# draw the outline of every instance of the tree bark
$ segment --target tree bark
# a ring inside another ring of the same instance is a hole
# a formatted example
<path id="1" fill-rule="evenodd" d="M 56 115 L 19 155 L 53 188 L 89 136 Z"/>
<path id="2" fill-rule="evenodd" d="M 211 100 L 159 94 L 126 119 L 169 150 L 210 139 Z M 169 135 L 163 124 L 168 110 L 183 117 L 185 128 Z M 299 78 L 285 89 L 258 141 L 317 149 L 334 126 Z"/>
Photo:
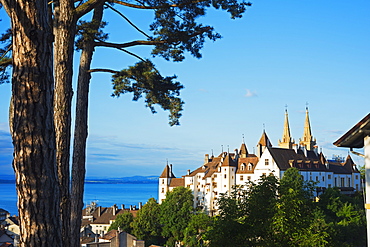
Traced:
<path id="1" fill-rule="evenodd" d="M 18 202 L 20 225 L 20 247 L 28 247 L 61 246 L 61 223 L 59 215 L 59 193 L 57 177 L 55 149 L 55 132 L 53 120 L 53 54 L 52 47 L 53 37 L 47 4 L 47 0 L 15 0 L 9 1 L 1 0 L 11 19 L 13 40 L 13 60 L 11 116 L 11 131 L 14 148 L 13 168 L 16 174 L 16 186 L 18 194 Z"/>
<path id="2" fill-rule="evenodd" d="M 60 203 L 60 212 L 62 223 L 63 246 L 69 246 L 70 240 L 69 236 L 70 230 L 70 216 L 71 212 L 70 189 L 70 153 L 71 119 L 71 108 L 73 91 L 72 86 L 73 62 L 74 42 L 76 23 L 74 16 L 74 8 L 73 1 L 69 0 L 56 0 L 54 3 L 54 33 L 55 37 L 54 48 L 54 69 L 55 83 L 54 106 L 54 119 L 56 138 L 56 147 L 57 151 L 56 156 L 61 200 Z"/>
<path id="3" fill-rule="evenodd" d="M 81 53 L 78 80 L 75 126 L 73 152 L 72 173 L 71 210 L 71 246 L 79 246 L 80 242 L 79 236 L 81 224 L 83 204 L 84 183 L 85 177 L 86 149 L 86 144 L 88 133 L 88 106 L 89 86 L 91 75 L 89 72 L 94 51 L 94 40 L 92 39 L 85 42 L 84 46 Z M 103 11 L 103 5 L 101 4 L 94 9 L 93 19 L 97 25 L 94 29 L 98 30 L 100 22 L 102 21 Z"/>

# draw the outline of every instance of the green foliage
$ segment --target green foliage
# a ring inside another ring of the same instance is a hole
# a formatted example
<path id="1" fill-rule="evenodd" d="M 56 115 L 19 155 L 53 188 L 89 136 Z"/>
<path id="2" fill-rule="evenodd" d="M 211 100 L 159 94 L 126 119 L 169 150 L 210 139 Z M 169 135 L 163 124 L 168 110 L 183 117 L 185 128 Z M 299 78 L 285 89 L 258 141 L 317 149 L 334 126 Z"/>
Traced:
<path id="1" fill-rule="evenodd" d="M 132 234 L 138 238 L 138 239 L 145 240 L 146 245 L 148 246 L 151 244 L 159 244 L 163 242 L 163 237 L 162 239 L 161 234 L 160 215 L 160 206 L 154 198 L 150 198 L 144 206 L 138 211 L 137 215 L 131 225 L 133 229 Z"/>
<path id="2" fill-rule="evenodd" d="M 155 68 L 151 61 L 147 60 L 136 63 L 135 66 L 131 66 L 127 69 L 125 69 L 113 75 L 113 85 L 114 92 L 112 96 L 119 96 L 125 93 L 133 93 L 133 100 L 137 101 L 144 93 L 146 106 L 151 109 L 152 113 L 156 113 L 154 106 L 156 104 L 160 105 L 165 110 L 170 110 L 169 120 L 170 118 L 170 125 L 178 125 L 181 114 L 183 102 L 179 97 L 179 91 L 184 87 L 178 82 L 173 80 L 177 78 L 176 76 L 166 77 L 162 77 L 158 71 Z"/>
<path id="3" fill-rule="evenodd" d="M 193 196 L 191 190 L 187 188 L 183 187 L 176 187 L 171 191 L 166 193 L 166 199 L 162 203 L 160 207 L 161 211 L 160 218 L 160 222 L 163 226 L 162 231 L 162 236 L 167 238 L 167 244 L 172 247 L 176 241 L 182 241 L 184 238 L 184 233 L 187 226 L 194 212 L 193 203 Z"/>
<path id="4" fill-rule="evenodd" d="M 200 51 L 202 48 L 206 38 L 214 41 L 221 38 L 221 34 L 215 33 L 213 27 L 207 26 L 197 23 L 198 18 L 205 15 L 206 11 L 209 7 L 220 8 L 230 13 L 231 18 L 240 18 L 250 4 L 243 1 L 239 2 L 235 0 L 211 0 L 197 1 L 179 0 L 171 1 L 159 0 L 155 1 L 151 0 L 147 0 L 142 3 L 151 6 L 162 6 L 156 9 L 155 14 L 155 21 L 149 26 L 154 35 L 151 39 L 155 41 L 162 41 L 157 44 L 151 53 L 154 55 L 159 55 L 167 60 L 180 61 L 184 59 L 184 51 L 188 51 L 192 55 L 197 58 L 201 57 Z"/>
<path id="5" fill-rule="evenodd" d="M 250 182 L 244 186 L 236 186 L 229 196 L 225 194 L 221 196 L 218 200 L 219 215 L 215 217 L 213 225 L 206 235 L 210 242 L 210 246 L 272 246 L 274 237 L 273 234 L 272 219 L 276 212 L 277 192 L 277 188 L 278 184 L 277 179 L 273 176 L 262 176 L 260 181 L 256 184 Z"/>
<path id="6" fill-rule="evenodd" d="M 108 230 L 109 231 L 114 230 L 112 229 L 118 230 L 119 227 L 122 231 L 129 233 L 133 232 L 132 231 L 131 223 L 133 222 L 133 216 L 131 212 L 127 211 L 123 212 L 125 213 L 119 214 L 118 214 L 114 222 L 113 222 Z"/>
<path id="7" fill-rule="evenodd" d="M 285 171 L 284 175 L 280 182 L 279 190 L 279 199 L 277 205 L 277 212 L 274 217 L 274 227 L 280 246 L 291 246 L 299 244 L 300 240 L 307 230 L 306 228 L 310 225 L 313 220 L 313 212 L 314 208 L 313 201 L 313 190 L 314 188 L 312 184 L 304 181 L 302 176 L 299 173 L 298 169 L 294 168 L 290 168 Z"/>
<path id="8" fill-rule="evenodd" d="M 350 246 L 362 246 L 366 245 L 366 220 L 363 199 L 362 195 L 357 193 L 352 197 L 341 194 L 337 188 L 329 188 L 321 195 L 317 206 L 325 213 L 325 218 L 332 229 L 331 235 L 333 245 Z"/>
<path id="9" fill-rule="evenodd" d="M 89 21 L 91 22 L 81 20 L 78 24 L 76 30 L 76 40 L 75 42 L 76 50 L 80 50 L 82 49 L 85 42 L 90 41 L 96 41 L 94 40 L 104 41 L 108 38 L 108 34 L 104 33 L 102 29 L 108 24 L 105 22 L 100 22 L 100 23 L 95 20 Z"/>
<path id="10" fill-rule="evenodd" d="M 11 53 L 11 29 L 7 29 L 0 37 L 0 44 L 3 44 L 0 48 L 0 84 L 9 82 L 9 68 L 10 70 L 12 64 Z M 1 10 L 1 5 L 0 8 Z"/>
<path id="11" fill-rule="evenodd" d="M 212 224 L 212 218 L 207 215 L 206 214 L 201 212 L 202 213 L 197 213 L 192 215 L 190 220 L 187 226 L 184 231 L 184 237 L 183 242 L 185 246 L 197 247 L 204 246 L 204 236 L 205 234 L 209 229 Z"/>

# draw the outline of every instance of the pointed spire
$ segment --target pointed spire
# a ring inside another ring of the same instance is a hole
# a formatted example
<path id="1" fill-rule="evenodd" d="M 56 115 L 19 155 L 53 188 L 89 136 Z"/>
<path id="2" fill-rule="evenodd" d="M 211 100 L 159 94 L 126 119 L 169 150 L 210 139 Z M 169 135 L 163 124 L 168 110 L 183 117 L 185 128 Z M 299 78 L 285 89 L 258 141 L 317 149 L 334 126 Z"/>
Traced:
<path id="1" fill-rule="evenodd" d="M 272 147 L 272 145 L 265 131 L 266 130 L 264 130 L 262 135 L 257 145 L 257 156 L 260 157 L 261 157 L 262 154 L 264 150 L 268 147 Z"/>
<path id="2" fill-rule="evenodd" d="M 316 145 L 316 139 L 315 141 L 312 135 L 310 122 L 309 115 L 308 107 L 306 104 L 306 113 L 304 129 L 303 135 L 301 140 L 300 141 L 300 145 L 306 147 L 307 150 L 313 150 L 315 145 Z"/>
<path id="3" fill-rule="evenodd" d="M 279 140 L 279 147 L 284 148 L 292 149 L 294 142 L 291 137 L 289 123 L 288 116 L 287 105 L 285 111 L 285 115 L 284 128 L 282 138 L 283 139 Z"/>

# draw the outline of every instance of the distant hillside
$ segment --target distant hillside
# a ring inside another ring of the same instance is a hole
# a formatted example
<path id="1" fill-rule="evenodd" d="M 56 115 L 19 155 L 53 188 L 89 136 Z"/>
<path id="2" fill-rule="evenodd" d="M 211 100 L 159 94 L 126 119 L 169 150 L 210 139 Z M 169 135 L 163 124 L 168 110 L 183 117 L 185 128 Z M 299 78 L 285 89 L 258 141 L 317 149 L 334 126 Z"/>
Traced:
<path id="1" fill-rule="evenodd" d="M 134 184 L 141 183 L 139 184 L 146 183 L 158 183 L 158 176 L 133 176 L 131 177 L 111 178 L 87 178 L 85 179 L 85 183 L 91 183 L 112 184 L 122 184 L 129 183 Z M 4 184 L 15 183 L 15 179 L 13 175 L 0 175 L 0 184 Z"/>
<path id="2" fill-rule="evenodd" d="M 131 177 L 111 178 L 106 178 L 102 179 L 96 178 L 87 178 L 85 179 L 85 183 L 95 183 L 114 184 L 134 183 L 158 183 L 158 176 L 133 176 Z"/>

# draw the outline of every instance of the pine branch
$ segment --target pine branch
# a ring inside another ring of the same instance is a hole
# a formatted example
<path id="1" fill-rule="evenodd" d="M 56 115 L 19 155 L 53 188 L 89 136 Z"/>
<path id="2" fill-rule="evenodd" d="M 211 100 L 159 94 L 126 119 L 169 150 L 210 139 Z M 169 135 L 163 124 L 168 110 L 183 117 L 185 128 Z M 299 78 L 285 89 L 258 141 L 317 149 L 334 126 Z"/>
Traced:
<path id="1" fill-rule="evenodd" d="M 140 45 L 154 45 L 166 43 L 166 41 L 149 41 L 141 40 L 137 40 L 135 41 L 119 44 L 113 43 L 101 41 L 95 43 L 95 46 L 99 46 L 115 48 L 119 49 L 120 48 L 125 48 Z"/>
<path id="2" fill-rule="evenodd" d="M 106 1 L 104 0 L 90 0 L 86 2 L 79 6 L 75 9 L 75 15 L 76 19 L 78 19 L 95 8 L 95 6 L 99 4 L 102 4 Z"/>
<path id="3" fill-rule="evenodd" d="M 120 72 L 118 71 L 117 71 L 109 69 L 103 69 L 100 68 L 96 69 L 92 69 L 88 70 L 89 73 L 96 72 L 105 72 L 115 74 Z"/>
<path id="4" fill-rule="evenodd" d="M 106 4 L 104 5 L 108 7 L 117 13 L 123 18 L 132 26 L 139 32 L 143 34 L 145 36 L 150 39 L 151 37 L 145 33 L 145 32 L 140 29 L 133 23 L 124 15 L 120 12 L 114 8 L 109 5 Z"/>

